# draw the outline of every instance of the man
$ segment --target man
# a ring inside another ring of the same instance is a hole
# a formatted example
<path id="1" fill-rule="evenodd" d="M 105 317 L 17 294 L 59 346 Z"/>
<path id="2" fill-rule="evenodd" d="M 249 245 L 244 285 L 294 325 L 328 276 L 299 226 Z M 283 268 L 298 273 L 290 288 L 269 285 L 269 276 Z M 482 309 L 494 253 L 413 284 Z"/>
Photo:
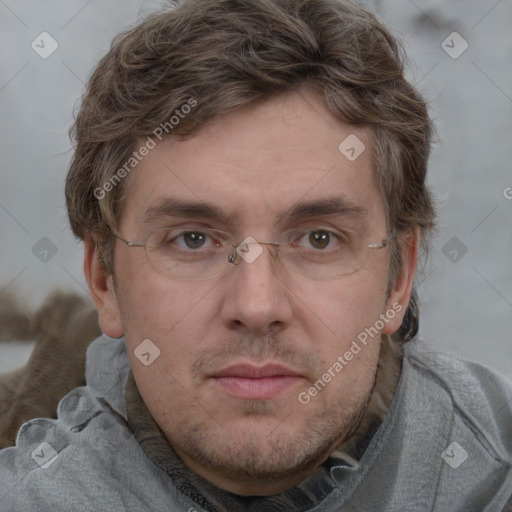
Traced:
<path id="1" fill-rule="evenodd" d="M 419 253 L 426 251 L 436 217 L 425 181 L 431 126 L 423 100 L 404 78 L 397 42 L 373 16 L 344 0 L 188 0 L 172 10 L 151 17 L 117 38 L 91 77 L 73 132 L 77 145 L 65 188 L 72 231 L 85 243 L 84 271 L 104 335 L 93 343 L 87 353 L 87 385 L 70 392 L 59 404 L 59 420 L 35 419 L 21 426 L 15 447 L 0 451 L 0 510 L 36 510 L 333 511 L 505 511 L 512 494 L 512 387 L 503 378 L 476 364 L 455 360 L 417 341 L 418 315 L 413 284 Z"/>

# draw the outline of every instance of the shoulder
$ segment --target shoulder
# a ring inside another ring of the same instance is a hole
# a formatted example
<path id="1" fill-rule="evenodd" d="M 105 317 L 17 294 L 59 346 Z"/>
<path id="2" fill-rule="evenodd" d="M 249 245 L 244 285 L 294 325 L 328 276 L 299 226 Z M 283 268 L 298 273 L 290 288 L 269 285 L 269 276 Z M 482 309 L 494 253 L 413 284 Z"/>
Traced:
<path id="1" fill-rule="evenodd" d="M 174 490 L 166 474 L 151 463 L 133 436 L 125 418 L 123 401 L 126 363 L 121 343 L 101 337 L 93 343 L 87 356 L 88 386 L 76 388 L 64 397 L 59 404 L 57 419 L 34 419 L 24 424 L 17 435 L 16 446 L 0 450 L 0 511 L 23 510 L 123 510 L 127 506 L 134 510 L 144 510 L 150 502 L 154 510 L 162 510 L 165 503 L 173 503 Z"/>
<path id="2" fill-rule="evenodd" d="M 0 450 L 0 510 L 29 510 L 44 496 L 44 502 L 59 507 L 66 504 L 66 500 L 89 499 L 87 488 L 92 489 L 103 497 L 107 496 L 103 487 L 117 463 L 112 454 L 124 454 L 125 458 L 135 457 L 137 452 L 135 444 L 130 441 L 130 434 L 127 428 L 117 416 L 103 406 L 90 392 L 88 388 L 77 388 L 63 398 L 59 407 L 59 416 L 57 420 L 38 418 L 25 423 L 18 433 L 16 446 Z"/>
<path id="3" fill-rule="evenodd" d="M 375 435 L 361 462 L 368 468 L 365 477 L 365 490 L 376 488 L 384 481 L 397 482 L 397 486 L 389 485 L 388 496 L 380 495 L 388 504 L 387 510 L 431 510 L 440 511 L 455 510 L 495 512 L 502 511 L 512 493 L 512 384 L 504 377 L 484 366 L 444 352 L 421 340 L 413 340 L 404 345 L 402 371 L 385 421 Z"/>
<path id="4" fill-rule="evenodd" d="M 512 462 L 512 382 L 500 374 L 485 366 L 445 352 L 421 340 L 413 340 L 404 346 L 404 363 L 415 376 L 415 382 L 422 382 L 417 391 L 427 400 L 435 400 L 449 414 L 459 417 L 477 437 L 493 446 L 501 457 Z"/>

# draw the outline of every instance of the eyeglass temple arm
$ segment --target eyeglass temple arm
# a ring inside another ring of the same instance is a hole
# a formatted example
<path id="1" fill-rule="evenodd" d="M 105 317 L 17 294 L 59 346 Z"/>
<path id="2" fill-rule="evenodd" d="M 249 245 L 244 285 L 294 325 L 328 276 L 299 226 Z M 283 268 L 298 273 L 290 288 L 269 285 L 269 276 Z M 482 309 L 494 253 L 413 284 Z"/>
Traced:
<path id="1" fill-rule="evenodd" d="M 124 238 L 116 232 L 112 230 L 112 232 L 115 236 L 117 238 L 127 245 L 129 247 L 143 247 L 147 244 L 145 242 L 131 241 L 128 240 Z"/>
<path id="2" fill-rule="evenodd" d="M 395 235 L 395 231 L 393 230 L 388 236 L 388 237 L 384 239 L 380 242 L 379 243 L 369 244 L 368 247 L 372 249 L 379 249 L 384 247 L 388 245 L 389 242 L 393 239 Z"/>

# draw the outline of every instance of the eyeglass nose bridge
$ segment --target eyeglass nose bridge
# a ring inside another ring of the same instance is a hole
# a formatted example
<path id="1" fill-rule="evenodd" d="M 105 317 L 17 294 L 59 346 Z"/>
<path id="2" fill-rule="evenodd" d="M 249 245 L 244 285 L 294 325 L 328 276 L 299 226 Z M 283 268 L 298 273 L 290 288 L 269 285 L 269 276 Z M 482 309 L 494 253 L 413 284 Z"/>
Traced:
<path id="1" fill-rule="evenodd" d="M 283 244 L 283 242 L 270 241 L 248 240 L 249 241 L 244 241 L 236 244 L 232 244 L 235 250 L 227 256 L 228 262 L 237 266 L 240 262 L 240 258 L 238 258 L 239 254 L 236 248 L 248 245 L 252 243 L 279 246 Z"/>

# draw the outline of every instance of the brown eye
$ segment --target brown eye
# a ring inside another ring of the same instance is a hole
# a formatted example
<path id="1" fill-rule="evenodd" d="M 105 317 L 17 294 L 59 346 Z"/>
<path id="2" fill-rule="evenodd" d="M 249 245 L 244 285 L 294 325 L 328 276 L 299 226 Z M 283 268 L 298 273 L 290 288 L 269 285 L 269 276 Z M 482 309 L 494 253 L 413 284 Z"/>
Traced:
<path id="1" fill-rule="evenodd" d="M 331 235 L 329 232 L 320 230 L 321 231 L 312 231 L 309 236 L 309 241 L 314 248 L 319 249 L 323 249 L 328 246 L 331 239 Z"/>
<path id="2" fill-rule="evenodd" d="M 184 241 L 188 248 L 195 249 L 200 248 L 204 244 L 206 237 L 205 233 L 197 232 L 186 232 L 182 234 Z"/>

